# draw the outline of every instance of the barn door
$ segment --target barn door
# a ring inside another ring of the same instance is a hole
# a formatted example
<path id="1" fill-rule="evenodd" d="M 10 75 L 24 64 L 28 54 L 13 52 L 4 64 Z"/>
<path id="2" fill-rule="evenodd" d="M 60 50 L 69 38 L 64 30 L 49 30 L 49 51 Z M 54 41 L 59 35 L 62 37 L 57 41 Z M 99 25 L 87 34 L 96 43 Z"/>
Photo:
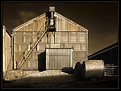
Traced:
<path id="1" fill-rule="evenodd" d="M 73 49 L 67 49 L 53 48 L 49 48 L 51 49 L 46 49 L 46 69 L 57 70 L 59 70 L 65 67 L 72 67 L 72 55 Z"/>

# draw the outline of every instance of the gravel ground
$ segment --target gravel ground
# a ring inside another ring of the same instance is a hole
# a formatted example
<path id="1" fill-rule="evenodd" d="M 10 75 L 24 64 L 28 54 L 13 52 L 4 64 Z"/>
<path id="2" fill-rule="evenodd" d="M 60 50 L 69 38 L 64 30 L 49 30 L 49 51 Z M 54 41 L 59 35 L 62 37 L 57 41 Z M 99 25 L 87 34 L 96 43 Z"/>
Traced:
<path id="1" fill-rule="evenodd" d="M 76 78 L 71 74 L 65 73 L 60 70 L 49 70 L 41 72 L 38 71 L 33 73 L 26 76 L 22 79 L 11 82 L 4 82 L 3 84 L 3 88 L 117 88 L 118 84 L 117 86 L 117 78 L 111 78 L 113 77 L 101 79 L 95 80 L 97 79 L 95 79 L 83 81 L 77 78 Z"/>

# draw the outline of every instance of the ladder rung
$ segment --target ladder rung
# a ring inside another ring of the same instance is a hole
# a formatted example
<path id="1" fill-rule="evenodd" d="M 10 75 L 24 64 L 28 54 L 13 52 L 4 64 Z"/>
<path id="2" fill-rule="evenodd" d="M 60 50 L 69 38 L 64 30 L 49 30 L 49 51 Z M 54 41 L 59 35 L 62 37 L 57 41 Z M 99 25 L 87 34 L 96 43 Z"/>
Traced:
<path id="1" fill-rule="evenodd" d="M 33 44 L 32 48 L 30 48 L 30 49 L 27 54 L 26 53 L 25 60 L 24 58 L 20 64 L 20 66 L 17 66 L 20 68 L 30 55 L 33 51 L 34 49 L 41 40 L 47 31 L 47 30 L 43 32 L 42 33 L 38 40 Z"/>

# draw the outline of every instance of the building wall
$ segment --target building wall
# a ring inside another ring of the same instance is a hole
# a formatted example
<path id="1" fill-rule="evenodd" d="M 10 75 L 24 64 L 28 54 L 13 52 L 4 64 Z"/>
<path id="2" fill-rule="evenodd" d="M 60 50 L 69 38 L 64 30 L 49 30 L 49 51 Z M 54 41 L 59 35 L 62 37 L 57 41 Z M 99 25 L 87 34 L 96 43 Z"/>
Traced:
<path id="1" fill-rule="evenodd" d="M 3 26 L 3 73 L 4 73 L 8 70 L 12 70 L 12 66 L 11 55 L 11 38 L 7 31 L 6 30 L 5 26 Z"/>
<path id="2" fill-rule="evenodd" d="M 70 20 L 57 13 L 55 14 L 56 20 L 56 32 L 47 32 L 45 35 L 36 47 L 33 52 L 25 63 L 22 67 L 22 69 L 29 70 L 37 70 L 38 68 L 38 55 L 44 53 L 46 48 L 74 48 L 73 55 L 73 65 L 74 67 L 77 61 L 78 61 L 82 62 L 88 59 L 88 33 L 87 29 L 84 28 Z M 14 64 L 15 64 L 14 68 L 18 67 L 17 66 L 17 64 L 19 64 L 22 57 L 24 51 L 29 51 L 30 49 L 30 42 L 33 43 L 37 41 L 37 37 L 39 33 L 40 35 L 44 30 L 45 32 L 46 25 L 42 25 L 45 24 L 46 24 L 46 19 L 45 14 L 44 14 L 40 16 L 23 24 L 18 27 L 14 29 Z M 40 59 L 41 61 L 41 58 Z"/>
<path id="3" fill-rule="evenodd" d="M 46 63 L 45 61 L 46 65 L 45 65 L 47 70 L 48 69 L 54 70 L 55 69 L 56 70 L 61 69 L 65 67 L 73 67 L 73 63 L 72 59 L 73 55 L 72 56 L 73 50 L 72 48 L 47 48 L 46 51 Z"/>
<path id="4" fill-rule="evenodd" d="M 111 64 L 118 65 L 119 58 L 118 60 L 119 56 L 119 52 L 118 49 L 119 51 L 118 44 L 119 43 L 116 43 L 114 44 L 99 51 L 89 56 L 89 59 L 99 59 L 100 61 L 100 59 L 104 61 L 106 65 L 107 64 Z"/>

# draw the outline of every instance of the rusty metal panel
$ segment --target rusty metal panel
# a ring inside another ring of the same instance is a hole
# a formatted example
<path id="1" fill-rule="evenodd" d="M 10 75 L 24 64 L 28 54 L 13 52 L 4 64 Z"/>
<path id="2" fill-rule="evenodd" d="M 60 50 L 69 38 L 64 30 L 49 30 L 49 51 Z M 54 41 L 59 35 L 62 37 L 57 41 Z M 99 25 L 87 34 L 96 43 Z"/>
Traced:
<path id="1" fill-rule="evenodd" d="M 46 69 L 62 69 L 64 67 L 72 67 L 72 57 L 73 49 L 67 49 L 53 48 L 54 49 L 49 48 L 51 49 L 46 49 Z"/>

